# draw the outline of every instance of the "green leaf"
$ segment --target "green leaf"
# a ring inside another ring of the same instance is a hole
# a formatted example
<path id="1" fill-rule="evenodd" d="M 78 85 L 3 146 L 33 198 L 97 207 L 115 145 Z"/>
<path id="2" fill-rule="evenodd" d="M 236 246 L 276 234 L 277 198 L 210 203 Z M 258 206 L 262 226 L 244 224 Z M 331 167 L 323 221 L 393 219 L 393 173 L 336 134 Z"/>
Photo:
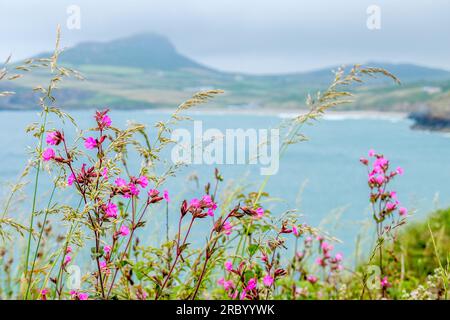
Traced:
<path id="1" fill-rule="evenodd" d="M 250 256 L 253 256 L 256 252 L 258 249 L 259 245 L 255 244 L 252 244 L 248 246 L 247 250 Z"/>

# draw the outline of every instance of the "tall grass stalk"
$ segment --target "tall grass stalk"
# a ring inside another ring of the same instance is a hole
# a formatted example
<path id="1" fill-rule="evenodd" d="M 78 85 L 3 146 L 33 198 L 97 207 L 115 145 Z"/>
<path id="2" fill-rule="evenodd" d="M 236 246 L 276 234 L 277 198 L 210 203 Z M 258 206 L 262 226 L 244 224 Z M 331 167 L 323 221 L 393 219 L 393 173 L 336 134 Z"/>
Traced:
<path id="1" fill-rule="evenodd" d="M 38 188 L 40 171 L 41 163 L 41 159 L 40 154 L 42 153 L 43 145 L 43 140 L 45 133 L 47 121 L 48 112 L 44 109 L 44 119 L 41 128 L 40 133 L 41 131 L 38 150 L 38 154 L 36 170 L 32 202 L 32 206 L 30 215 L 28 237 L 27 244 L 25 266 L 24 264 L 25 270 L 25 277 L 28 277 L 29 260 L 31 248 L 31 240 L 33 232 L 34 220 L 36 205 Z M 27 300 L 28 298 L 29 290 L 31 283 L 32 274 L 30 274 L 24 299 Z"/>
<path id="2" fill-rule="evenodd" d="M 434 235 L 431 229 L 429 222 L 427 224 L 428 228 L 432 242 L 435 255 L 441 272 L 441 276 L 444 286 L 444 290 L 445 290 L 444 294 L 446 301 L 448 298 L 448 293 L 449 279 L 449 275 L 446 268 L 443 267 L 439 254 Z"/>
<path id="3" fill-rule="evenodd" d="M 41 242 L 43 233 L 45 228 L 49 211 L 56 189 L 59 177 L 59 175 L 58 175 L 54 183 L 48 203 L 45 212 L 44 217 L 37 242 L 34 256 L 30 272 L 28 282 L 26 293 L 26 299 L 28 296 L 29 292 L 32 285 L 32 279 L 38 254 L 40 247 Z"/>

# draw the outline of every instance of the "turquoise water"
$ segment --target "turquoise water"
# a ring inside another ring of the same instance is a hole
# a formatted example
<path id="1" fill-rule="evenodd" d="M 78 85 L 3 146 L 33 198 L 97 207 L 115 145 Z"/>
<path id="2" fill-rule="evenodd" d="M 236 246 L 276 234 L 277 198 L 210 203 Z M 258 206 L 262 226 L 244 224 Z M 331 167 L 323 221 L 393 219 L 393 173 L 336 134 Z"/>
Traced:
<path id="1" fill-rule="evenodd" d="M 390 159 L 393 166 L 402 166 L 406 173 L 395 182 L 400 201 L 414 213 L 411 219 L 420 219 L 433 208 L 450 206 L 450 139 L 443 134 L 409 130 L 411 123 L 407 120 L 359 119 L 341 119 L 323 120 L 312 126 L 307 126 L 305 132 L 310 140 L 296 145 L 292 145 L 280 162 L 279 172 L 270 178 L 268 189 L 272 197 L 283 199 L 271 207 L 274 214 L 279 214 L 289 209 L 298 209 L 302 216 L 300 220 L 322 228 L 343 241 L 339 248 L 348 255 L 353 251 L 356 236 L 360 233 L 370 235 L 362 226 L 369 217 L 365 168 L 357 160 L 371 148 L 384 153 Z M 39 120 L 35 112 L 0 112 L 0 139 L 2 148 L 0 160 L 0 179 L 4 197 L 8 192 L 4 184 L 15 180 L 27 161 L 27 146 L 32 145 L 34 139 L 24 134 L 24 128 L 31 122 Z M 176 178 L 169 181 L 166 186 L 171 191 L 174 199 L 201 195 L 205 183 L 212 178 L 213 166 L 193 165 L 181 170 Z M 206 115 L 195 115 L 195 119 L 202 120 L 204 128 L 232 129 L 237 128 L 262 128 L 275 127 L 281 120 L 278 116 L 212 114 Z M 227 181 L 240 181 L 250 185 L 256 190 L 263 177 L 259 175 L 259 166 L 224 165 L 219 167 Z M 123 127 L 128 119 L 151 125 L 161 119 L 166 119 L 169 114 L 141 111 L 114 111 L 111 115 L 115 125 Z M 147 232 L 141 236 L 157 241 L 163 235 L 153 230 L 162 230 L 163 210 L 152 215 Z M 92 112 L 72 112 L 80 127 L 86 128 L 92 125 Z M 199 176 L 199 187 L 187 178 L 194 173 Z M 48 175 L 44 173 L 41 180 L 42 187 L 49 187 Z M 183 128 L 192 129 L 192 123 L 184 123 Z M 203 234 L 200 226 L 194 234 Z M 66 133 L 71 129 L 67 125 Z"/>

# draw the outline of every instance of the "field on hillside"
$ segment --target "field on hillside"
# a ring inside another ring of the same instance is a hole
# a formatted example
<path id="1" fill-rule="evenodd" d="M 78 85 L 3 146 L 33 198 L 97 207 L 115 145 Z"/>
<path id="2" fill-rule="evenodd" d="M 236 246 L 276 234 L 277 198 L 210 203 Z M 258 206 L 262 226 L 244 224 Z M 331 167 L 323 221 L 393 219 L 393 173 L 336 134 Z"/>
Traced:
<path id="1" fill-rule="evenodd" d="M 73 65 L 84 77 L 84 81 L 70 80 L 61 85 L 62 90 L 58 97 L 67 109 L 91 109 L 98 105 L 106 105 L 112 108 L 129 109 L 136 108 L 176 108 L 179 102 L 185 100 L 197 91 L 219 88 L 224 90 L 225 94 L 210 104 L 207 108 L 266 109 L 280 110 L 291 109 L 303 109 L 307 106 L 303 103 L 305 95 L 325 89 L 326 85 L 319 80 L 308 82 L 299 76 L 285 79 L 281 76 L 271 77 L 225 74 L 202 70 L 184 70 L 170 71 L 148 70 L 128 67 L 83 65 L 79 67 Z M 449 104 L 450 81 L 444 80 L 407 82 L 397 86 L 383 82 L 374 82 L 357 88 L 357 98 L 354 104 L 340 108 L 344 110 L 371 110 L 412 112 L 420 110 L 427 106 L 432 106 L 444 111 Z M 36 72 L 30 76 L 17 80 L 10 89 L 18 93 L 14 98 L 4 100 L 0 105 L 2 109 L 24 109 L 34 107 L 30 99 L 30 89 L 43 81 L 48 74 Z M 329 76 L 333 74 L 330 69 Z"/>

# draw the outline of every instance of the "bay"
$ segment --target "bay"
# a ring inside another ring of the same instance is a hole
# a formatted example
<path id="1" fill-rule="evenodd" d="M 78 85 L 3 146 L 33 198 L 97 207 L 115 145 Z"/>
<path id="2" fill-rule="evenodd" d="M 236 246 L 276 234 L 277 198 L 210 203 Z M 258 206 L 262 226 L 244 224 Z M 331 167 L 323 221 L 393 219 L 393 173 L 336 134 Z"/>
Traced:
<path id="1" fill-rule="evenodd" d="M 394 167 L 399 166 L 404 168 L 406 174 L 397 178 L 394 185 L 402 204 L 412 213 L 411 220 L 423 219 L 432 209 L 450 206 L 450 138 L 444 134 L 410 130 L 410 120 L 395 117 L 371 118 L 342 116 L 327 118 L 303 129 L 309 140 L 290 147 L 281 160 L 278 173 L 270 177 L 267 190 L 273 198 L 280 199 L 268 205 L 275 216 L 291 209 L 297 209 L 301 216 L 299 221 L 321 228 L 342 241 L 337 247 L 347 255 L 351 255 L 355 247 L 355 240 L 358 234 L 370 235 L 371 230 L 364 228 L 370 216 L 365 168 L 359 163 L 359 157 L 367 155 L 367 151 L 372 148 L 388 157 Z M 26 125 L 39 119 L 36 112 L 15 112 L 5 111 L 0 113 L 0 179 L 3 199 L 10 193 L 6 183 L 15 181 L 26 163 L 27 159 L 27 147 L 33 145 L 34 139 L 23 132 Z M 276 127 L 281 120 L 281 115 L 266 114 L 196 113 L 192 117 L 203 122 L 204 129 L 215 128 L 220 130 L 240 128 L 265 128 Z M 176 177 L 168 181 L 165 186 L 173 194 L 174 202 L 190 197 L 202 195 L 204 183 L 212 180 L 214 166 L 202 165 L 194 165 L 181 169 Z M 220 165 L 219 167 L 225 178 L 224 186 L 231 181 L 249 186 L 249 190 L 257 190 L 264 177 L 260 175 L 258 166 Z M 114 111 L 110 112 L 115 126 L 124 127 L 129 119 L 152 126 L 157 121 L 167 119 L 170 113 L 159 111 Z M 165 228 L 163 224 L 163 210 L 159 210 L 150 220 L 146 230 L 156 230 L 161 232 L 150 231 L 142 236 L 150 241 L 161 241 Z M 93 111 L 70 112 L 81 128 L 91 127 L 93 123 Z M 50 180 L 45 173 L 40 180 L 45 189 L 49 187 Z M 192 122 L 183 122 L 180 126 L 192 131 Z M 201 226 L 193 235 L 204 238 Z M 25 213 L 19 218 L 24 224 L 27 220 Z M 199 180 L 198 186 L 191 178 L 194 174 Z M 58 128 L 59 124 L 51 122 L 50 127 Z M 171 216 L 171 224 L 175 223 L 175 218 Z M 68 131 L 72 128 L 66 125 L 64 129 Z M 170 163 L 168 151 L 165 156 Z"/>

